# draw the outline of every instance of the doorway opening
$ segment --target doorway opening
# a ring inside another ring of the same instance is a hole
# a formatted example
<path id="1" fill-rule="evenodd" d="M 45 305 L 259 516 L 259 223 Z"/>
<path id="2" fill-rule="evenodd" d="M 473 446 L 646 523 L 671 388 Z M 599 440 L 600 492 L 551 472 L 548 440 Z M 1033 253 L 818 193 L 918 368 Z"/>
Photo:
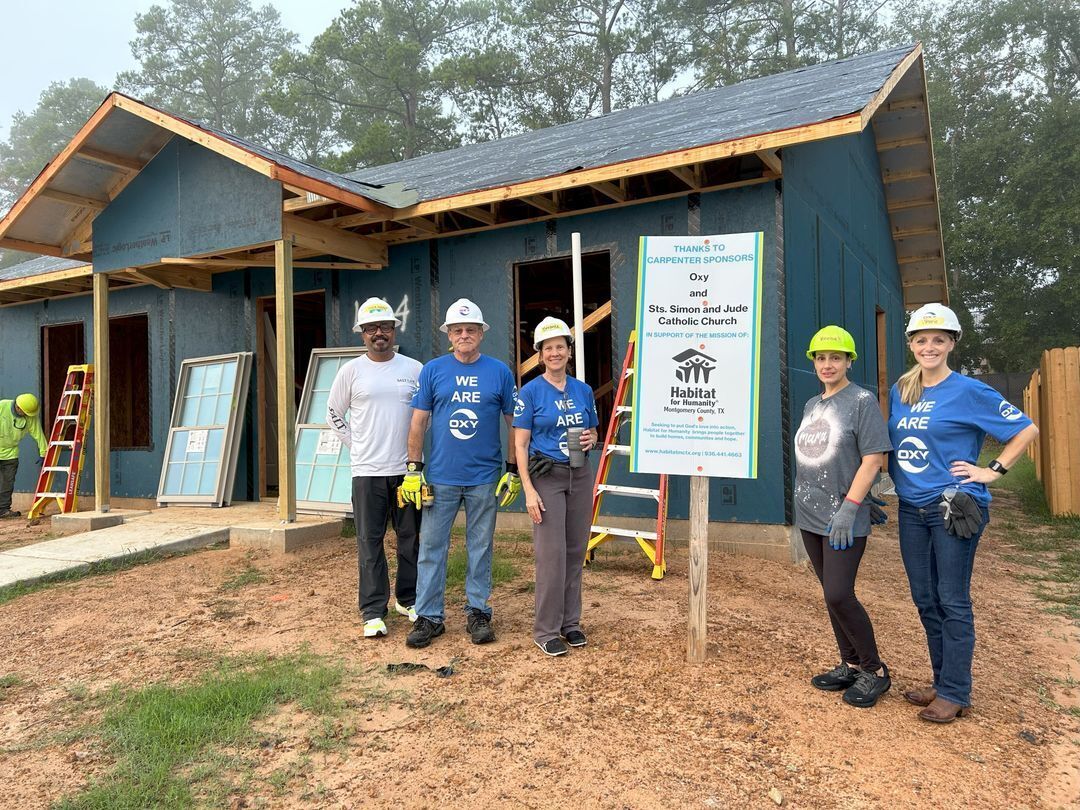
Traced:
<path id="1" fill-rule="evenodd" d="M 259 428 L 258 457 L 260 497 L 275 497 L 278 493 L 277 368 L 276 327 L 276 300 L 274 296 L 259 298 L 257 302 L 257 409 Z M 295 376 L 291 387 L 295 405 L 299 404 L 312 350 L 327 347 L 325 294 L 322 290 L 295 294 L 293 299 L 294 319 L 294 354 Z"/>
<path id="2" fill-rule="evenodd" d="M 69 366 L 85 364 L 85 331 L 82 321 L 74 323 L 47 325 L 41 327 L 41 386 L 42 398 L 41 421 L 47 437 L 54 421 Z"/>
<path id="3" fill-rule="evenodd" d="M 536 361 L 533 339 L 534 329 L 544 317 L 551 316 L 565 320 L 573 329 L 573 291 L 572 258 L 567 257 L 517 264 L 514 269 L 516 325 L 516 378 L 519 387 L 542 373 L 543 369 Z M 610 254 L 606 251 L 582 254 L 583 314 L 585 321 L 596 320 L 595 325 L 587 329 L 584 339 L 585 359 L 585 381 L 594 389 L 601 432 L 605 429 L 612 408 L 614 397 L 611 318 L 611 275 Z M 576 351 L 572 363 L 577 363 L 579 355 Z"/>
<path id="4" fill-rule="evenodd" d="M 109 402 L 110 410 L 110 445 L 113 450 L 136 449 L 148 449 L 152 446 L 151 427 L 149 341 L 149 326 L 147 313 L 109 318 L 110 372 Z"/>

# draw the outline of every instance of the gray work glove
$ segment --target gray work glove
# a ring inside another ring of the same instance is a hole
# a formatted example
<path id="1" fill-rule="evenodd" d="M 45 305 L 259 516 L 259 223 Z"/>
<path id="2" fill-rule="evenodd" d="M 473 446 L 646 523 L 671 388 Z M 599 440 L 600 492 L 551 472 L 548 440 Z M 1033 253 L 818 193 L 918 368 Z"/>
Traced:
<path id="1" fill-rule="evenodd" d="M 979 505 L 970 495 L 954 487 L 950 487 L 944 492 L 939 506 L 947 531 L 955 537 L 967 540 L 977 534 L 983 528 L 983 516 Z"/>
<path id="2" fill-rule="evenodd" d="M 836 550 L 843 550 L 852 546 L 854 541 L 853 528 L 859 505 L 845 498 L 841 506 L 833 516 L 826 529 L 829 533 L 829 541 L 832 548 Z"/>
<path id="3" fill-rule="evenodd" d="M 536 478 L 541 477 L 549 473 L 554 464 L 553 460 L 547 457 L 537 453 L 530 456 L 527 468 L 530 478 Z"/>
<path id="4" fill-rule="evenodd" d="M 887 504 L 884 500 L 872 495 L 870 497 L 870 522 L 874 525 L 880 525 L 886 523 L 888 519 L 887 513 L 882 508 Z"/>

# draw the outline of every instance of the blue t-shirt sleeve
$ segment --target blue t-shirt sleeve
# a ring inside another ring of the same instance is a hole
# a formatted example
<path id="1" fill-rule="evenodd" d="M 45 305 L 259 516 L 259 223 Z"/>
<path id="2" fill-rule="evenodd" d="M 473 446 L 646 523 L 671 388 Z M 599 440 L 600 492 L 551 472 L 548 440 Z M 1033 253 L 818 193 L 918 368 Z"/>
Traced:
<path id="1" fill-rule="evenodd" d="M 500 363 L 502 370 L 501 401 L 502 414 L 506 415 L 510 415 L 515 412 L 517 396 L 518 392 L 513 374 L 508 367 Z"/>
<path id="2" fill-rule="evenodd" d="M 976 426 L 999 442 L 1004 443 L 1011 439 L 1033 422 L 1026 415 L 1002 397 L 998 391 L 980 381 L 973 381 L 978 384 L 972 386 L 970 417 Z"/>
<path id="3" fill-rule="evenodd" d="M 588 403 L 586 411 L 586 428 L 595 428 L 599 425 L 594 392 L 586 385 L 585 387 L 587 392 L 586 401 Z"/>
<path id="4" fill-rule="evenodd" d="M 424 411 L 432 411 L 434 403 L 434 387 L 432 378 L 433 374 L 430 366 L 426 365 L 420 371 L 417 390 L 412 399 L 411 404 L 413 408 Z"/>
<path id="5" fill-rule="evenodd" d="M 518 393 L 515 406 L 514 413 L 513 427 L 532 431 L 533 427 L 534 406 L 532 400 L 532 387 L 525 385 Z"/>

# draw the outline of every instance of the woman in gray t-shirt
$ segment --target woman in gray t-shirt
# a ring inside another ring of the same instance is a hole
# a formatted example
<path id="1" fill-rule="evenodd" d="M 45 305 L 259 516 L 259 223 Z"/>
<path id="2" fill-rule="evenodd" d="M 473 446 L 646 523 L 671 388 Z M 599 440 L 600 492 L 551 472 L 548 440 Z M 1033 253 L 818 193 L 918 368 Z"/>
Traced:
<path id="1" fill-rule="evenodd" d="M 891 685 L 888 669 L 880 660 L 871 621 L 855 594 L 854 584 L 870 530 L 870 506 L 867 495 L 882 466 L 882 454 L 892 449 L 886 425 L 873 394 L 847 380 L 847 372 L 857 355 L 853 337 L 839 326 L 827 325 L 812 337 L 807 354 L 825 391 L 805 404 L 803 419 L 794 440 L 797 469 L 794 494 L 795 522 L 822 588 L 841 658 L 840 665 L 811 679 L 813 686 L 826 691 L 844 691 L 843 700 L 854 706 L 870 708 Z"/>

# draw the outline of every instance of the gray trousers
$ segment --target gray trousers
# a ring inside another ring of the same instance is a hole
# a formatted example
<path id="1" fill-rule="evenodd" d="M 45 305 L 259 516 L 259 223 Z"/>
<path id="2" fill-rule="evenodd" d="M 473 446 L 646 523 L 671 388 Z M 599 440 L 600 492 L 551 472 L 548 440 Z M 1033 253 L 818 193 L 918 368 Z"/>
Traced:
<path id="1" fill-rule="evenodd" d="M 588 466 L 571 470 L 568 466 L 555 465 L 549 474 L 531 480 L 545 508 L 540 524 L 533 527 L 534 554 L 536 562 L 534 640 L 542 644 L 572 630 L 580 629 L 582 573 L 591 524 L 593 472 Z"/>
<path id="2" fill-rule="evenodd" d="M 18 458 L 8 460 L 0 460 L 0 514 L 4 514 L 11 508 L 12 498 L 18 466 Z"/>
<path id="3" fill-rule="evenodd" d="M 404 606 L 413 607 L 416 597 L 417 563 L 421 512 L 410 505 L 398 507 L 396 497 L 396 491 L 404 476 L 381 476 L 363 477 L 357 476 L 352 479 L 352 497 L 358 554 L 358 606 L 365 621 L 383 618 L 387 615 L 390 592 L 388 565 L 384 547 L 384 540 L 388 522 L 392 525 L 396 536 L 397 568 L 395 587 L 395 599 Z"/>

